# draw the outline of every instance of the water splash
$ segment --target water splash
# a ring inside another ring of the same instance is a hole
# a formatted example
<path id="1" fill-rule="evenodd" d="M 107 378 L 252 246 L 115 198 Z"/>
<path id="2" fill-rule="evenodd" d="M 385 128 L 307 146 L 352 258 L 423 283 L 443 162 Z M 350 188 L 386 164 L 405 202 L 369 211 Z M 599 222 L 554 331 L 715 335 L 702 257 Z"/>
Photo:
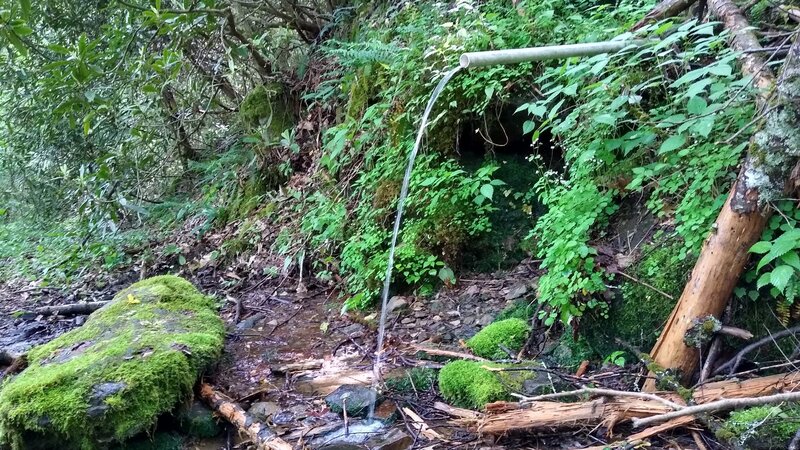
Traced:
<path id="1" fill-rule="evenodd" d="M 437 99 L 450 79 L 462 68 L 457 67 L 447 72 L 434 89 L 424 111 L 414 145 L 409 157 L 398 200 L 398 205 L 389 252 L 387 269 L 381 297 L 381 308 L 375 357 L 373 365 L 373 388 L 376 388 L 380 378 L 380 372 L 382 360 L 382 354 L 387 314 L 387 305 L 392 274 L 396 246 L 404 209 L 404 205 L 408 192 L 412 170 L 424 135 L 430 114 Z M 373 401 L 371 402 L 368 419 L 372 420 L 375 408 L 375 389 L 373 389 Z"/>

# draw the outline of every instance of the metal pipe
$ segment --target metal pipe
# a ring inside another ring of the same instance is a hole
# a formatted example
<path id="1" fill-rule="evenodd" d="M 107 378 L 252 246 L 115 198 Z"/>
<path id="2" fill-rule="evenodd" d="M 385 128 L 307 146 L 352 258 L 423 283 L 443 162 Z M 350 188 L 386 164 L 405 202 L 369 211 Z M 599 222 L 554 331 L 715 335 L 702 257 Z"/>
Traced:
<path id="1" fill-rule="evenodd" d="M 586 56 L 591 56 L 606 53 L 617 52 L 625 48 L 641 46 L 645 41 L 641 40 L 620 40 L 591 43 L 574 44 L 491 51 L 465 53 L 460 56 L 460 64 L 461 68 L 482 67 L 496 65 L 513 64 L 523 62 Z"/>

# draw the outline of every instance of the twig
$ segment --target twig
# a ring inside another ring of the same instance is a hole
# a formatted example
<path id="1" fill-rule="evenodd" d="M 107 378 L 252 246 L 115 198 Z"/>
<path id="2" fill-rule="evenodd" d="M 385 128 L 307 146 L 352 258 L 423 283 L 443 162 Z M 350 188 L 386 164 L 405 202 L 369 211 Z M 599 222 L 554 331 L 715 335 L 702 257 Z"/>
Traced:
<path id="1" fill-rule="evenodd" d="M 561 392 L 530 397 L 512 393 L 511 395 L 520 399 L 520 403 L 525 403 L 550 400 L 556 398 L 560 398 L 585 394 L 618 397 L 631 397 L 645 399 L 655 401 L 663 404 L 675 410 L 683 410 L 683 406 L 653 394 L 639 392 L 621 391 L 606 389 L 584 387 L 578 390 Z"/>
<path id="2" fill-rule="evenodd" d="M 427 353 L 431 355 L 453 357 L 451 358 L 469 359 L 482 362 L 491 362 L 484 358 L 466 353 L 445 350 L 432 348 L 427 347 L 416 344 L 410 344 L 411 348 L 415 349 L 415 350 Z"/>
<path id="3" fill-rule="evenodd" d="M 646 418 L 640 419 L 634 418 L 632 421 L 634 427 L 644 426 L 677 418 L 692 415 L 722 411 L 748 407 L 796 401 L 800 401 L 800 392 L 791 392 L 761 397 L 756 397 L 721 400 L 699 405 L 685 407 L 679 410 Z"/>
<path id="4" fill-rule="evenodd" d="M 716 374 L 722 373 L 723 371 L 728 370 L 729 374 L 733 374 L 738 367 L 745 355 L 763 346 L 771 343 L 775 340 L 790 336 L 795 334 L 800 333 L 800 326 L 796 326 L 764 337 L 753 343 L 745 347 L 737 353 L 735 357 L 726 363 L 717 368 L 714 372 Z"/>
<path id="5" fill-rule="evenodd" d="M 621 271 L 617 271 L 616 273 L 630 280 L 648 288 L 652 290 L 673 301 L 676 299 L 671 295 L 653 286 L 648 283 L 638 279 L 625 273 Z"/>
<path id="6" fill-rule="evenodd" d="M 711 374 L 712 369 L 713 365 L 719 354 L 722 346 L 722 340 L 718 335 L 713 341 L 709 348 L 708 355 L 702 368 L 699 378 L 699 383 L 702 383 L 708 379 Z"/>

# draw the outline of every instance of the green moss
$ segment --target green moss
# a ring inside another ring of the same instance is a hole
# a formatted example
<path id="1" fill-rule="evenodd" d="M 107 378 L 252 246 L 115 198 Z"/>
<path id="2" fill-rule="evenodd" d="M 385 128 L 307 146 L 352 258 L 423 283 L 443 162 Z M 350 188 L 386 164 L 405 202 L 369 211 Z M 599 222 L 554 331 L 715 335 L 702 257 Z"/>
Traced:
<path id="1" fill-rule="evenodd" d="M 588 343 L 585 337 L 581 335 L 576 339 L 571 331 L 567 329 L 559 338 L 558 344 L 554 349 L 550 356 L 556 365 L 567 368 L 574 369 L 578 367 L 584 360 L 591 360 L 600 357 L 592 348 Z"/>
<path id="2" fill-rule="evenodd" d="M 263 125 L 267 127 L 272 141 L 278 138 L 283 131 L 292 126 L 292 117 L 287 106 L 283 86 L 277 83 L 266 85 L 261 85 L 249 92 L 239 107 L 239 116 L 243 124 L 250 129 Z"/>
<path id="3" fill-rule="evenodd" d="M 427 391 L 434 385 L 437 375 L 435 369 L 416 367 L 409 370 L 404 370 L 395 376 L 387 377 L 385 381 L 386 386 L 390 391 L 402 394 Z"/>
<path id="4" fill-rule="evenodd" d="M 648 287 L 632 281 L 623 281 L 618 297 L 611 302 L 607 319 L 595 314 L 589 315 L 581 321 L 581 332 L 589 346 L 602 357 L 620 349 L 615 339 L 620 339 L 638 348 L 646 350 L 652 348 L 676 301 L 670 299 Z M 642 250 L 643 258 L 625 272 L 676 298 L 681 294 L 694 261 L 691 257 L 681 261 L 675 261 L 682 248 L 681 241 L 671 245 L 645 246 Z"/>
<path id="5" fill-rule="evenodd" d="M 532 318 L 536 310 L 534 307 L 532 302 L 523 299 L 519 299 L 507 307 L 496 317 L 495 321 L 499 321 L 511 318 L 521 319 L 527 322 Z"/>
<path id="6" fill-rule="evenodd" d="M 717 437 L 736 446 L 751 449 L 785 449 L 800 425 L 800 407 L 796 403 L 782 406 L 765 406 L 755 407 L 733 412 L 717 432 Z"/>
<path id="7" fill-rule="evenodd" d="M 507 399 L 509 392 L 493 373 L 482 368 L 483 363 L 461 360 L 447 363 L 439 372 L 439 388 L 442 395 L 447 401 L 456 406 L 471 408 L 481 408 L 487 403 Z"/>
<path id="8" fill-rule="evenodd" d="M 526 341 L 530 329 L 526 321 L 518 318 L 513 318 L 504 320 L 493 322 L 467 341 L 467 346 L 477 355 L 485 358 L 494 359 L 500 359 L 507 358 L 510 356 L 499 346 L 501 345 L 512 351 L 518 351 Z"/>
<path id="9" fill-rule="evenodd" d="M 171 410 L 190 395 L 198 374 L 219 356 L 224 338 L 224 329 L 212 299 L 203 295 L 188 281 L 174 276 L 159 276 L 136 283 L 118 293 L 110 304 L 90 316 L 85 325 L 29 352 L 29 367 L 0 389 L 0 438 L 4 444 L 13 448 L 51 448 L 55 446 L 79 449 L 99 448 L 101 442 L 121 442 L 153 426 L 158 416 Z"/>

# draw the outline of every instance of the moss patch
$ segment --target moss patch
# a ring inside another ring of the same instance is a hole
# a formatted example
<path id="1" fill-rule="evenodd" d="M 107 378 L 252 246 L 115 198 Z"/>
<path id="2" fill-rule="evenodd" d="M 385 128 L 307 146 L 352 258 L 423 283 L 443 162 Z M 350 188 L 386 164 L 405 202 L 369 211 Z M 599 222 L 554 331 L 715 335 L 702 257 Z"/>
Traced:
<path id="1" fill-rule="evenodd" d="M 136 283 L 118 293 L 110 304 L 90 316 L 85 325 L 29 352 L 29 367 L 0 389 L 0 438 L 4 444 L 13 448 L 55 448 L 93 449 L 110 442 L 121 442 L 152 427 L 160 415 L 171 410 L 190 395 L 199 373 L 219 356 L 223 344 L 224 328 L 211 298 L 204 296 L 189 281 L 173 276 L 159 276 Z"/>
<path id="2" fill-rule="evenodd" d="M 393 376 L 387 377 L 385 381 L 387 389 L 393 392 L 403 394 L 418 392 L 427 391 L 434 385 L 437 375 L 435 369 L 416 367 L 411 369 L 402 371 Z"/>
<path id="3" fill-rule="evenodd" d="M 511 318 L 521 319 L 527 322 L 532 318 L 536 310 L 532 302 L 524 299 L 519 299 L 512 304 L 506 307 L 497 317 L 494 321 L 499 321 Z"/>
<path id="4" fill-rule="evenodd" d="M 269 139 L 275 140 L 283 131 L 292 126 L 292 116 L 289 112 L 283 86 L 276 83 L 261 85 L 250 91 L 241 104 L 239 110 L 239 116 L 242 122 L 246 127 L 253 128 L 264 125 L 269 132 Z"/>
<path id="5" fill-rule="evenodd" d="M 493 322 L 467 341 L 467 345 L 476 355 L 490 359 L 500 359 L 507 358 L 510 356 L 500 347 L 501 345 L 512 351 L 518 351 L 524 344 L 528 336 L 530 329 L 526 321 L 518 318 L 512 318 Z"/>
<path id="6" fill-rule="evenodd" d="M 795 404 L 781 406 L 767 406 L 755 407 L 733 412 L 717 432 L 717 437 L 736 446 L 751 449 L 785 449 L 800 425 L 800 407 Z"/>
<path id="7" fill-rule="evenodd" d="M 439 388 L 442 395 L 447 401 L 456 406 L 481 409 L 487 403 L 507 399 L 509 391 L 492 372 L 482 368 L 483 363 L 462 360 L 447 363 L 439 372 Z"/>

